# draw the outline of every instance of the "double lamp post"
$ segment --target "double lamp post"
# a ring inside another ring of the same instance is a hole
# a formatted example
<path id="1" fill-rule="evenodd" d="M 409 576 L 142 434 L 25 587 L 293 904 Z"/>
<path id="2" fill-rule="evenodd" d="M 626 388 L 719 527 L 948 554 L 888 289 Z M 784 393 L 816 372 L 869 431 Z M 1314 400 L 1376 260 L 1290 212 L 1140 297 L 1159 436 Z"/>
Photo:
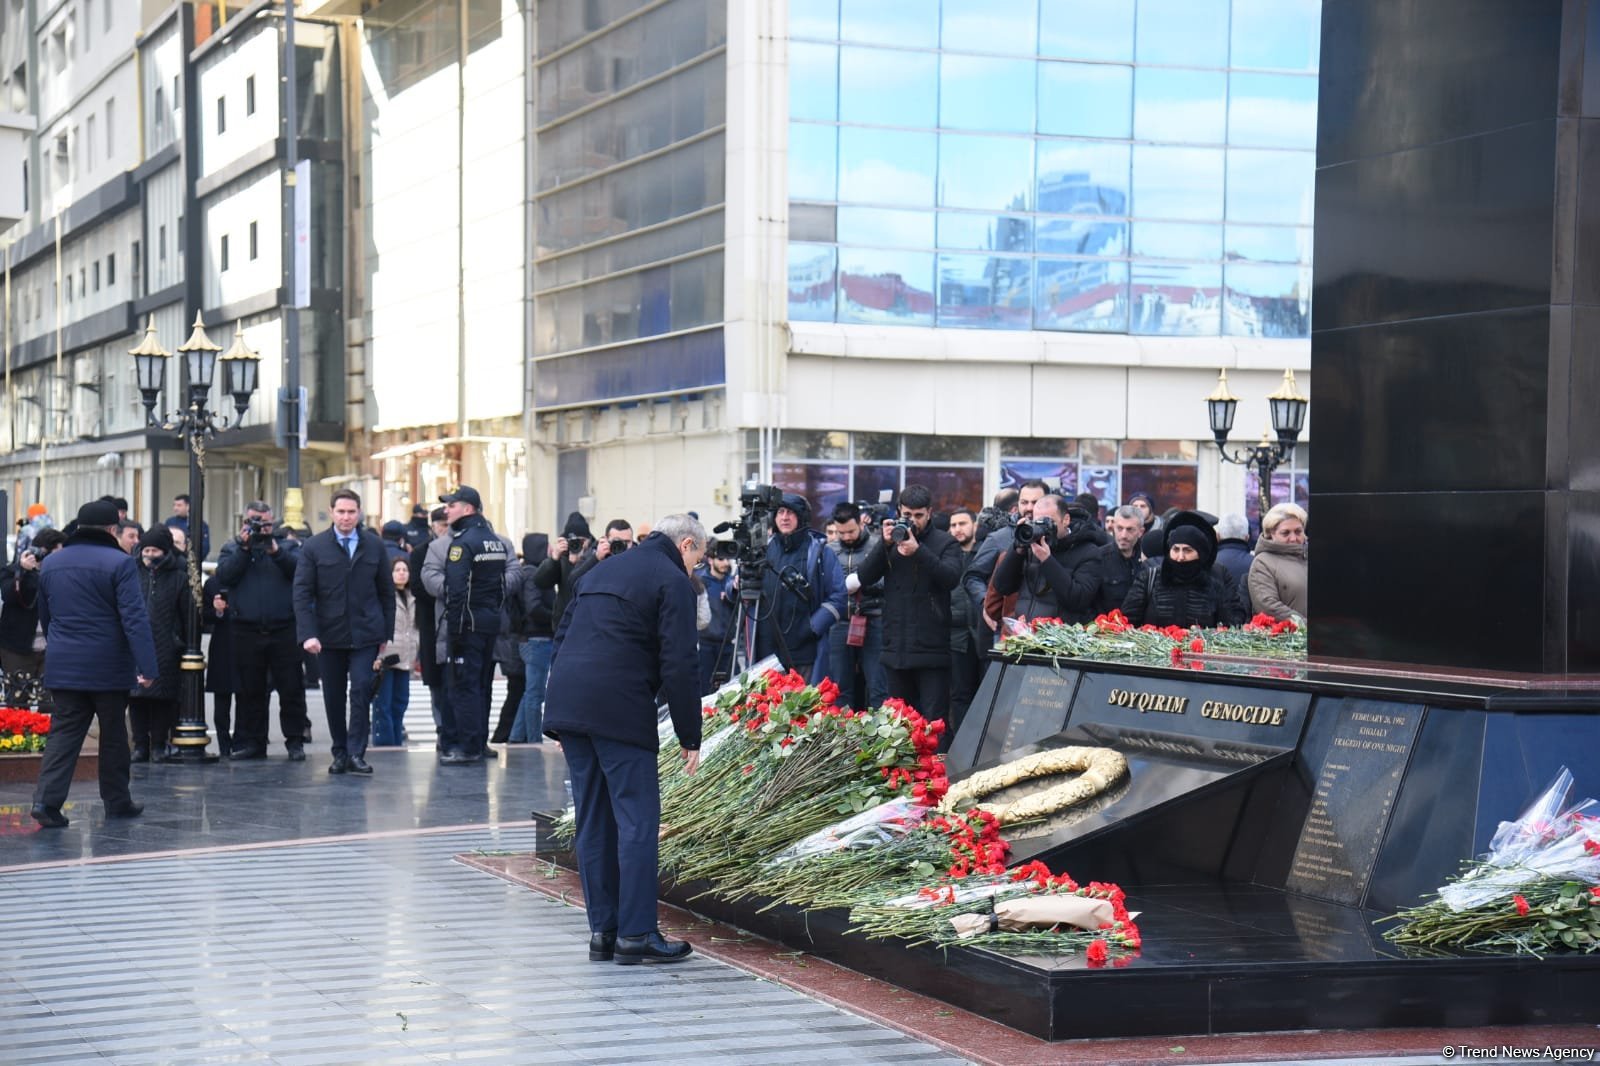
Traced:
<path id="1" fill-rule="evenodd" d="M 224 368 L 223 388 L 232 398 L 236 413 L 231 425 L 240 424 L 258 384 L 260 355 L 245 344 L 242 331 L 236 324 L 232 346 L 219 358 L 221 347 L 210 340 L 197 313 L 190 338 L 176 349 L 182 360 L 183 406 L 157 419 L 155 409 L 165 386 L 168 363 L 172 355 L 157 339 L 154 315 L 149 320 L 142 343 L 130 351 L 136 366 L 137 381 L 148 423 L 173 432 L 184 443 L 188 454 L 190 500 L 187 564 L 191 596 L 180 691 L 179 720 L 172 739 L 182 763 L 214 763 L 218 757 L 208 751 L 210 737 L 204 714 L 204 675 L 206 663 L 201 648 L 202 587 L 201 560 L 204 526 L 204 466 L 206 443 L 218 430 L 228 428 L 231 420 L 209 409 L 210 393 L 219 360 Z"/>
<path id="2" fill-rule="evenodd" d="M 1228 437 L 1233 425 L 1238 399 L 1229 392 L 1225 369 L 1220 371 L 1217 387 L 1206 399 L 1210 424 L 1221 457 L 1225 462 L 1257 468 L 1259 513 L 1262 521 L 1271 507 L 1271 482 L 1274 471 L 1292 456 L 1304 424 L 1308 406 L 1307 398 L 1299 393 L 1292 369 L 1286 369 L 1279 389 L 1267 397 L 1270 406 L 1272 427 L 1278 439 L 1274 441 L 1264 433 L 1259 444 L 1229 451 Z"/>

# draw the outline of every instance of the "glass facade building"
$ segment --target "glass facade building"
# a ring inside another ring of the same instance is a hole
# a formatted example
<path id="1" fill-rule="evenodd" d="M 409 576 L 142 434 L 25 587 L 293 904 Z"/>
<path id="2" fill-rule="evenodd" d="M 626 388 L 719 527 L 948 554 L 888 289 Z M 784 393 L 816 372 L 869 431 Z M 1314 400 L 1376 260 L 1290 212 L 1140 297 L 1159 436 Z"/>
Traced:
<path id="1" fill-rule="evenodd" d="M 790 0 L 788 313 L 791 320 L 1185 336 L 1308 337 L 1320 0 Z"/>
<path id="2" fill-rule="evenodd" d="M 535 257 L 532 266 L 535 314 L 536 403 L 552 408 L 693 390 L 722 383 L 725 377 L 722 348 L 727 9 L 724 0 L 594 0 L 538 6 Z"/>

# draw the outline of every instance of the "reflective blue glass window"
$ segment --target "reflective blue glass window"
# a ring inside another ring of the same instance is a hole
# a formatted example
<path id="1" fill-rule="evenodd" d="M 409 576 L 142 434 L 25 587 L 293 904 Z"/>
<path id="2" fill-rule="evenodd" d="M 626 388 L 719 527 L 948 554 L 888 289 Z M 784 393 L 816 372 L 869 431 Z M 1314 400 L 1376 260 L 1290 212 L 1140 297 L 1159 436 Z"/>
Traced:
<path id="1" fill-rule="evenodd" d="M 798 38 L 815 38 L 834 41 L 838 37 L 839 17 L 839 0 L 789 0 L 789 27 L 791 36 Z"/>
<path id="2" fill-rule="evenodd" d="M 1230 60 L 1233 67 L 1254 67 L 1306 71 L 1316 71 L 1319 59 L 1321 0 L 1233 0 L 1231 29 L 1232 41 Z"/>
<path id="3" fill-rule="evenodd" d="M 795 321 L 832 321 L 835 314 L 835 273 L 837 250 L 829 246 L 791 242 L 788 247 L 788 319 Z"/>
<path id="4" fill-rule="evenodd" d="M 950 212 L 940 212 L 938 218 L 938 247 L 948 249 L 1015 252 L 1027 252 L 1032 250 L 1032 220 L 1026 216 L 974 214 Z"/>
<path id="5" fill-rule="evenodd" d="M 1132 128 L 1132 100 L 1133 68 L 1128 66 L 1055 62 L 1039 62 L 1038 67 L 1038 132 L 1048 134 L 1117 138 L 1129 138 Z"/>
<path id="6" fill-rule="evenodd" d="M 933 278 L 935 256 L 930 252 L 907 252 L 841 248 L 839 252 L 838 321 L 908 325 L 932 325 L 934 308 Z"/>
<path id="7" fill-rule="evenodd" d="M 996 211 L 1030 210 L 1034 141 L 1024 138 L 968 136 L 944 134 L 939 137 L 939 206 L 972 208 Z"/>
<path id="8" fill-rule="evenodd" d="M 1138 0 L 1136 58 L 1138 62 L 1208 67 L 1225 67 L 1228 62 L 1229 32 L 1229 0 Z"/>
<path id="9" fill-rule="evenodd" d="M 1312 231 L 1309 227 L 1261 226 L 1245 226 L 1229 224 L 1226 228 L 1225 255 L 1227 259 L 1261 262 L 1311 263 Z"/>
<path id="10" fill-rule="evenodd" d="M 1288 338 L 1309 336 L 1311 269 L 1307 266 L 1234 263 L 1226 267 L 1226 331 L 1229 335 Z"/>
<path id="11" fill-rule="evenodd" d="M 842 207 L 838 209 L 837 221 L 838 241 L 843 244 L 883 247 L 905 247 L 925 249 L 933 247 L 935 227 L 933 212 Z"/>
<path id="12" fill-rule="evenodd" d="M 1038 144 L 1037 179 L 1037 211 L 1064 214 L 1126 215 L 1129 209 L 1130 169 L 1130 150 L 1128 145 L 1101 142 L 1040 140 Z"/>
<path id="13" fill-rule="evenodd" d="M 1218 335 L 1220 331 L 1221 301 L 1221 265 L 1135 262 L 1132 268 L 1129 333 L 1152 335 Z"/>
<path id="14" fill-rule="evenodd" d="M 989 58 L 945 54 L 941 59 L 939 97 L 940 125 L 949 128 L 1031 133 L 1034 129 L 1034 109 L 1036 93 L 1036 62 L 1032 60 Z"/>
<path id="15" fill-rule="evenodd" d="M 912 47 L 938 47 L 939 0 L 841 0 L 841 36 L 844 40 Z"/>
<path id="16" fill-rule="evenodd" d="M 1032 320 L 1032 292 L 1030 259 L 1022 258 L 963 255 L 941 255 L 938 267 L 938 325 L 969 328 L 1030 329 Z"/>
<path id="17" fill-rule="evenodd" d="M 933 127 L 936 123 L 938 92 L 938 58 L 935 54 L 879 49 L 845 47 L 840 49 L 840 116 L 843 121 L 898 126 Z"/>
<path id="18" fill-rule="evenodd" d="M 1268 222 L 1307 225 L 1312 224 L 1315 157 L 1313 152 L 1235 150 L 1228 151 L 1227 176 L 1227 218 L 1232 221 Z"/>
<path id="19" fill-rule="evenodd" d="M 1037 220 L 1035 242 L 1038 253 L 1077 255 L 1121 256 L 1126 251 L 1128 222 L 1119 218 L 1052 218 L 1044 217 Z"/>
<path id="20" fill-rule="evenodd" d="M 1128 326 L 1128 263 L 1112 260 L 1055 260 L 1041 259 L 1036 261 L 1035 327 L 1039 329 L 1096 332 L 1124 332 Z"/>
<path id="21" fill-rule="evenodd" d="M 996 3 L 991 0 L 942 0 L 942 47 L 947 50 L 971 51 L 1031 55 L 1035 53 L 1037 26 L 1037 12 L 1034 4 Z"/>
<path id="22" fill-rule="evenodd" d="M 930 133 L 872 129 L 853 129 L 848 127 L 840 129 L 839 164 L 839 200 L 846 201 L 932 207 L 934 202 L 934 178 L 936 162 L 936 134 Z"/>
<path id="23" fill-rule="evenodd" d="M 1221 144 L 1226 138 L 1226 74 L 1220 71 L 1177 70 L 1142 67 L 1136 70 L 1134 82 L 1134 137 L 1143 140 Z"/>
<path id="24" fill-rule="evenodd" d="M 1155 218 L 1211 220 L 1222 217 L 1224 181 L 1224 151 L 1217 149 L 1152 146 L 1135 146 L 1133 153 L 1133 214 Z"/>
<path id="25" fill-rule="evenodd" d="M 790 62 L 789 73 L 790 117 L 832 122 L 838 119 L 838 49 L 829 45 L 792 43 L 789 50 Z"/>
<path id="26" fill-rule="evenodd" d="M 1134 257 L 1144 258 L 1216 260 L 1221 258 L 1222 244 L 1222 226 L 1218 224 L 1192 224 L 1135 220 L 1132 225 L 1131 252 Z"/>
<path id="27" fill-rule="evenodd" d="M 1135 0 L 1043 0 L 1040 7 L 1039 53 L 1043 55 L 1096 60 L 1127 61 L 1133 59 L 1135 12 Z"/>
<path id="28" fill-rule="evenodd" d="M 1302 148 L 1315 148 L 1318 85 L 1316 77 L 1244 73 L 1234 73 L 1229 76 L 1228 140 L 1231 145 Z"/>
<path id="29" fill-rule="evenodd" d="M 833 126 L 822 126 L 803 123 L 791 123 L 789 130 L 788 166 L 789 174 L 789 195 L 791 199 L 830 201 L 836 199 L 838 164 L 838 128 Z"/>

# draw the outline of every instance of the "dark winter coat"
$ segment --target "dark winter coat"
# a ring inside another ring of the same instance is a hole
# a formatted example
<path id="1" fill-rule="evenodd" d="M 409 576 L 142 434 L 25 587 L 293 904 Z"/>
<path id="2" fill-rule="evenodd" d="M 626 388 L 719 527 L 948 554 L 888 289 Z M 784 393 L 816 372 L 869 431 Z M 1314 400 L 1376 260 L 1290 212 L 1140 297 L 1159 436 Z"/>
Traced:
<path id="1" fill-rule="evenodd" d="M 711 646 L 720 646 L 728 640 L 738 594 L 733 588 L 734 572 L 731 568 L 725 577 L 717 578 L 705 563 L 695 570 L 706 590 L 711 617 L 710 624 L 699 633 L 700 644 Z"/>
<path id="2" fill-rule="evenodd" d="M 1099 548 L 1095 560 L 1098 582 L 1093 610 L 1095 616 L 1121 609 L 1133 584 L 1142 568 L 1137 546 L 1131 559 L 1124 557 L 1114 542 Z"/>
<path id="3" fill-rule="evenodd" d="M 31 653 L 38 626 L 38 602 L 39 570 L 25 570 L 18 561 L 0 569 L 0 635 L 0 648 L 19 653 Z"/>
<path id="4" fill-rule="evenodd" d="M 365 648 L 388 642 L 394 630 L 395 610 L 391 560 L 378 535 L 360 526 L 354 559 L 341 547 L 335 530 L 331 527 L 304 542 L 295 575 L 294 600 L 298 640 L 301 644 L 315 637 L 327 648 L 344 649 Z"/>
<path id="5" fill-rule="evenodd" d="M 918 548 L 909 558 L 880 537 L 858 571 L 863 584 L 883 579 L 884 593 L 882 664 L 897 669 L 947 668 L 949 664 L 951 612 L 948 593 L 959 584 L 966 557 L 957 542 L 947 533 L 930 525 L 918 539 Z"/>
<path id="6" fill-rule="evenodd" d="M 1186 585 L 1172 584 L 1165 580 L 1159 563 L 1144 568 L 1138 580 L 1134 582 L 1122 607 L 1123 614 L 1134 625 L 1150 624 L 1162 627 L 1175 625 L 1186 628 L 1193 626 L 1209 628 L 1219 625 L 1237 626 L 1248 620 L 1237 596 L 1237 590 L 1226 573 L 1213 567 L 1203 579 Z"/>
<path id="7" fill-rule="evenodd" d="M 526 638 L 552 638 L 554 633 L 554 616 L 555 594 L 552 589 L 538 587 L 533 580 L 534 573 L 548 560 L 548 534 L 534 533 L 524 535 L 522 549 L 524 573 L 521 588 L 522 635 Z"/>
<path id="8" fill-rule="evenodd" d="M 180 693 L 180 665 L 186 646 L 192 603 L 184 557 L 169 552 L 153 567 L 137 562 L 139 585 L 149 620 L 157 657 L 159 676 L 150 688 L 130 686 L 130 695 L 155 700 L 176 700 Z"/>
<path id="9" fill-rule="evenodd" d="M 295 620 L 293 590 L 295 573 L 300 559 L 301 545 L 275 532 L 277 552 L 271 554 L 263 544 L 241 545 L 237 539 L 230 539 L 220 552 L 214 575 L 220 587 L 228 590 L 233 615 L 241 621 L 254 626 L 271 627 L 293 624 Z"/>
<path id="10" fill-rule="evenodd" d="M 658 748 L 657 706 L 666 702 L 681 747 L 697 751 L 702 737 L 696 638 L 696 597 L 677 547 L 661 533 L 651 533 L 633 549 L 611 559 L 588 574 L 555 635 L 545 706 L 545 733 L 557 737 L 564 731 L 603 737 L 654 751 Z"/>
<path id="11" fill-rule="evenodd" d="M 1219 539 L 1215 564 L 1217 568 L 1226 571 L 1237 589 L 1244 609 L 1247 615 L 1251 613 L 1248 583 L 1248 577 L 1253 560 L 1253 556 L 1247 541 L 1235 538 Z"/>
<path id="12" fill-rule="evenodd" d="M 991 580 L 995 591 L 1002 596 L 1018 595 L 1014 616 L 1030 620 L 1051 617 L 1075 624 L 1091 621 L 1100 573 L 1096 562 L 1100 542 L 1092 526 L 1074 526 L 1053 545 L 1050 557 L 1042 563 L 1035 558 L 1029 546 L 1019 552 L 1015 546 L 1001 557 Z"/>
<path id="13" fill-rule="evenodd" d="M 470 633 L 494 636 L 500 632 L 502 610 L 507 590 L 506 575 L 509 563 L 515 563 L 515 548 L 508 539 L 500 537 L 481 514 L 473 513 L 459 517 L 452 525 L 444 572 L 445 621 L 451 638 Z"/>
<path id="14" fill-rule="evenodd" d="M 813 668 L 812 679 L 820 680 L 827 672 L 827 651 L 824 637 L 845 612 L 844 576 L 837 554 L 829 551 L 822 535 L 807 529 L 797 529 L 788 548 L 782 535 L 774 534 L 767 545 L 768 568 L 762 575 L 763 588 L 757 624 L 756 658 L 778 654 L 786 668 L 809 663 Z M 788 567 L 799 573 L 809 585 L 808 595 L 802 599 L 784 587 L 779 576 Z"/>
<path id="15" fill-rule="evenodd" d="M 410 560 L 408 588 L 414 600 L 414 621 L 417 634 L 417 655 L 424 684 L 432 689 L 444 684 L 444 674 L 436 652 L 437 629 L 435 597 L 427 591 L 422 576 L 428 550 L 432 540 L 423 543 L 413 550 Z"/>
<path id="16" fill-rule="evenodd" d="M 222 615 L 218 615 L 213 607 L 216 594 L 225 587 L 214 574 L 203 586 L 201 617 L 203 628 L 211 636 L 206 648 L 206 666 L 205 691 L 213 693 L 232 693 L 238 691 L 233 645 L 236 610 L 231 599 Z"/>
<path id="17" fill-rule="evenodd" d="M 136 674 L 155 680 L 159 673 L 155 644 L 139 583 L 138 564 L 119 547 L 114 536 L 100 529 L 80 529 L 67 539 L 66 545 L 47 556 L 40 569 L 39 619 L 45 629 L 49 646 L 43 679 L 46 689 L 125 691 L 135 684 Z"/>

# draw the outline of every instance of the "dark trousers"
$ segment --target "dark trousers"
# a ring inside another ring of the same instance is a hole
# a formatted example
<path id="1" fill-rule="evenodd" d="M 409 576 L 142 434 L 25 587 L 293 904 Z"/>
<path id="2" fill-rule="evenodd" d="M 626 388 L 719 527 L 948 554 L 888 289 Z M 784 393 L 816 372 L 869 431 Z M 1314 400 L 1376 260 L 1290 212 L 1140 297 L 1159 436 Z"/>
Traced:
<path id="1" fill-rule="evenodd" d="M 77 760 L 92 720 L 98 716 L 100 726 L 99 781 L 101 799 L 110 808 L 130 803 L 130 753 L 124 715 L 128 700 L 126 692 L 57 689 L 52 692 L 55 710 L 33 798 L 35 804 L 58 808 L 66 801 Z"/>
<path id="2" fill-rule="evenodd" d="M 571 777 L 576 819 L 576 851 L 591 931 L 639 937 L 657 930 L 658 846 L 660 799 L 656 752 L 616 741 L 562 730 L 561 741 Z"/>
<path id="3" fill-rule="evenodd" d="M 374 664 L 377 657 L 377 645 L 351 649 L 332 649 L 324 647 L 318 659 L 333 756 L 363 757 L 367 749 L 370 737 L 370 711 L 376 678 Z M 348 695 L 348 726 L 346 719 L 346 701 Z"/>
<path id="4" fill-rule="evenodd" d="M 469 633 L 456 638 L 448 669 L 448 699 L 442 716 L 440 741 L 442 750 L 457 749 L 468 755 L 482 754 L 487 742 L 490 692 L 495 664 L 493 655 L 495 636 L 491 634 Z"/>
<path id="5" fill-rule="evenodd" d="M 832 678 L 839 687 L 846 705 L 856 708 L 878 708 L 889 694 L 881 658 L 882 646 L 882 617 L 870 616 L 868 621 L 862 646 L 851 646 L 848 642 L 849 620 L 842 620 L 830 630 L 830 666 Z"/>
<path id="6" fill-rule="evenodd" d="M 131 697 L 127 701 L 128 718 L 131 724 L 132 742 L 135 747 L 147 747 L 153 757 L 158 757 L 164 753 L 170 742 L 172 731 L 178 720 L 178 701 L 174 699 L 154 699 L 142 697 Z"/>
<path id="7" fill-rule="evenodd" d="M 305 694 L 302 650 L 296 639 L 293 624 L 267 628 L 245 622 L 234 624 L 233 643 L 237 707 L 237 721 L 233 739 L 235 747 L 267 749 L 269 742 L 269 703 L 272 690 L 279 693 L 280 723 L 286 746 L 303 745 L 308 737 L 310 725 Z"/>
<path id="8" fill-rule="evenodd" d="M 973 648 L 970 636 L 964 648 L 951 652 L 951 684 L 950 711 L 948 720 L 950 733 L 957 731 L 974 697 L 982 677 L 982 662 Z"/>
<path id="9" fill-rule="evenodd" d="M 216 692 L 212 694 L 213 704 L 213 727 L 221 754 L 226 754 L 232 750 L 233 744 L 232 720 L 233 694 L 229 692 Z"/>
<path id="10" fill-rule="evenodd" d="M 506 700 L 502 706 L 493 736 L 493 743 L 507 743 L 526 688 L 526 675 L 522 672 L 506 674 L 508 684 Z"/>
<path id="11" fill-rule="evenodd" d="M 951 678 L 950 666 L 946 665 L 935 668 L 902 669 L 885 666 L 889 696 L 903 700 L 929 720 L 947 718 L 950 706 Z"/>

